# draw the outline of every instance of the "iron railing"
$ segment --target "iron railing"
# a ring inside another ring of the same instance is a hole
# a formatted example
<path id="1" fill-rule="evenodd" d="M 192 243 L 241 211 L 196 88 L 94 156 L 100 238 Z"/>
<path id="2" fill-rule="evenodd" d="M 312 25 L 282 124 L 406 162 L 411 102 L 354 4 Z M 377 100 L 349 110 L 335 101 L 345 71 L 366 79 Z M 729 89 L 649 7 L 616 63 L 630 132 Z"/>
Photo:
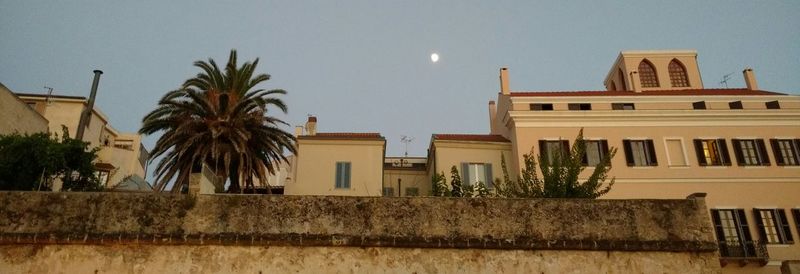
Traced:
<path id="1" fill-rule="evenodd" d="M 758 240 L 756 241 L 748 241 L 744 242 L 732 241 L 725 241 L 719 242 L 719 250 L 721 259 L 728 260 L 736 260 L 751 261 L 749 260 L 764 262 L 769 261 L 769 255 L 766 246 L 766 242 Z"/>

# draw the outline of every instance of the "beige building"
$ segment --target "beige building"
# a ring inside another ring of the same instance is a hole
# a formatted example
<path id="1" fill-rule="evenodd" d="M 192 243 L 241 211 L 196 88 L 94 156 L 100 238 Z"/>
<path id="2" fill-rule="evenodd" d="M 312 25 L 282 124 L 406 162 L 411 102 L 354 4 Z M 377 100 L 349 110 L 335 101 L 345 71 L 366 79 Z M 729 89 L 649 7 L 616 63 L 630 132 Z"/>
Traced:
<path id="1" fill-rule="evenodd" d="M 6 135 L 14 133 L 25 134 L 30 134 L 42 132 L 48 132 L 48 120 L 20 99 L 6 87 L 0 83 L 0 135 Z"/>
<path id="2" fill-rule="evenodd" d="M 511 141 L 512 158 L 509 164 L 518 171 L 524 153 L 547 154 L 556 151 L 573 140 L 581 127 L 588 142 L 587 163 L 592 167 L 609 147 L 618 147 L 618 154 L 612 161 L 611 175 L 616 177 L 616 185 L 604 198 L 613 199 L 647 198 L 660 199 L 680 198 L 695 192 L 708 192 L 707 203 L 711 210 L 708 215 L 715 226 L 720 245 L 721 264 L 725 273 L 780 273 L 779 267 L 782 261 L 800 259 L 800 245 L 795 242 L 800 226 L 800 96 L 759 90 L 752 68 L 743 70 L 746 88 L 704 89 L 694 51 L 623 51 L 612 66 L 604 82 L 606 90 L 566 92 L 560 91 L 512 91 L 509 87 L 508 69 L 500 70 L 501 89 L 496 103 L 490 102 L 491 133 L 503 136 Z M 583 175 L 588 177 L 590 166 Z"/>
<path id="3" fill-rule="evenodd" d="M 152 189 L 150 185 L 144 181 L 146 170 L 146 162 L 149 156 L 148 151 L 143 147 L 141 137 L 138 133 L 120 133 L 111 126 L 108 119 L 96 106 L 84 133 L 83 141 L 89 142 L 91 148 L 100 147 L 95 165 L 101 183 L 107 188 L 112 190 L 118 187 L 127 191 L 147 191 Z M 70 136 L 74 139 L 81 113 L 87 105 L 86 97 L 55 95 L 29 94 L 17 93 L 18 97 L 47 120 L 50 132 L 60 136 L 62 132 L 62 126 L 66 127 Z"/>
<path id="4" fill-rule="evenodd" d="M 294 174 L 291 180 L 286 182 L 284 193 L 288 195 L 326 195 L 349 196 L 382 196 L 384 154 L 386 141 L 379 133 L 320 133 L 316 132 L 317 117 L 310 117 L 304 131 L 302 127 L 297 129 L 297 153 L 292 164 Z"/>

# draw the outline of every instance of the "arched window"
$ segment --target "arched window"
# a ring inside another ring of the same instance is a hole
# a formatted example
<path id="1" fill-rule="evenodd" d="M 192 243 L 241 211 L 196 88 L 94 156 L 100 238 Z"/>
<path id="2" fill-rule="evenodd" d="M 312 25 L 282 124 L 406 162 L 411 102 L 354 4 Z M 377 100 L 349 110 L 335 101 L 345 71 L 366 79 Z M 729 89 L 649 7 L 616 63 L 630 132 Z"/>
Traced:
<path id="1" fill-rule="evenodd" d="M 676 59 L 674 59 L 669 63 L 668 68 L 669 74 L 672 87 L 688 87 L 689 85 L 688 79 L 687 75 L 686 70 L 682 63 Z"/>
<path id="2" fill-rule="evenodd" d="M 619 83 L 621 83 L 621 90 L 623 91 L 628 91 L 625 79 L 625 75 L 621 69 L 618 69 L 618 75 Z"/>
<path id="3" fill-rule="evenodd" d="M 644 88 L 659 87 L 659 83 L 654 66 L 649 61 L 645 59 L 645 60 L 641 61 L 638 67 L 638 73 L 640 78 L 641 86 Z"/>

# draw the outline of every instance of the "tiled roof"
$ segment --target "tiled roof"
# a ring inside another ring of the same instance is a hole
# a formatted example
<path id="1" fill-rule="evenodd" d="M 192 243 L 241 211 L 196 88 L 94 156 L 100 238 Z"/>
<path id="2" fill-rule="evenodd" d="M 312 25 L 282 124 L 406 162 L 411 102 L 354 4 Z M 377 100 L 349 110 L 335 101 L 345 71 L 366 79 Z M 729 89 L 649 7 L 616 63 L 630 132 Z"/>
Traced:
<path id="1" fill-rule="evenodd" d="M 473 141 L 494 142 L 510 142 L 509 140 L 500 135 L 482 134 L 434 134 L 433 137 L 436 140 L 442 140 L 465 141 Z"/>
<path id="2" fill-rule="evenodd" d="M 314 135 L 303 135 L 298 138 L 311 139 L 379 139 L 383 140 L 385 138 L 378 133 L 368 133 L 346 132 L 328 132 L 324 133 L 317 133 Z"/>
<path id="3" fill-rule="evenodd" d="M 769 95 L 786 95 L 786 94 L 760 90 L 751 90 L 743 88 L 727 88 L 725 89 L 698 89 L 676 90 L 648 90 L 640 92 L 626 91 L 551 91 L 517 92 L 511 92 L 510 96 L 515 97 L 550 97 L 573 96 L 692 96 L 696 95 L 705 96 L 746 96 Z"/>

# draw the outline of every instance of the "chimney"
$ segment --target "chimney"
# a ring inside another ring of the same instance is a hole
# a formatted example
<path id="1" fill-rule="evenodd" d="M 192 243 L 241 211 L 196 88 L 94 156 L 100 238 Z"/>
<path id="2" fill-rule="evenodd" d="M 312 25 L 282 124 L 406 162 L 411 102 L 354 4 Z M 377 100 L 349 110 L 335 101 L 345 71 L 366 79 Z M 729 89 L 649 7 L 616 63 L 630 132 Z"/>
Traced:
<path id="1" fill-rule="evenodd" d="M 642 88 L 640 82 L 639 76 L 637 71 L 634 71 L 630 72 L 630 77 L 632 88 L 633 91 L 639 93 L 643 92 L 642 91 Z"/>
<path id="2" fill-rule="evenodd" d="M 758 90 L 758 85 L 752 68 L 747 67 L 743 72 L 744 77 L 746 85 L 748 90 Z"/>
<path id="3" fill-rule="evenodd" d="M 505 95 L 509 95 L 510 94 L 509 83 L 508 68 L 504 67 L 500 69 L 500 87 L 501 93 Z"/>
<path id="4" fill-rule="evenodd" d="M 294 135 L 295 137 L 299 137 L 299 136 L 303 135 L 303 126 L 296 126 L 295 128 Z"/>
<path id="5" fill-rule="evenodd" d="M 492 134 L 496 134 L 495 131 L 495 122 L 497 111 L 496 105 L 495 101 L 489 101 L 489 108 L 490 128 L 490 133 Z"/>
<path id="6" fill-rule="evenodd" d="M 94 70 L 94 77 L 90 95 L 88 102 L 88 107 L 84 108 L 81 114 L 77 130 L 75 139 L 82 141 L 84 136 L 85 128 L 89 123 L 92 114 L 98 86 L 100 76 L 103 72 L 100 70 Z"/>
<path id="7" fill-rule="evenodd" d="M 308 135 L 312 136 L 316 135 L 317 131 L 316 129 L 317 122 L 317 118 L 314 116 L 310 116 L 309 115 L 308 120 L 305 126 L 306 131 Z"/>

